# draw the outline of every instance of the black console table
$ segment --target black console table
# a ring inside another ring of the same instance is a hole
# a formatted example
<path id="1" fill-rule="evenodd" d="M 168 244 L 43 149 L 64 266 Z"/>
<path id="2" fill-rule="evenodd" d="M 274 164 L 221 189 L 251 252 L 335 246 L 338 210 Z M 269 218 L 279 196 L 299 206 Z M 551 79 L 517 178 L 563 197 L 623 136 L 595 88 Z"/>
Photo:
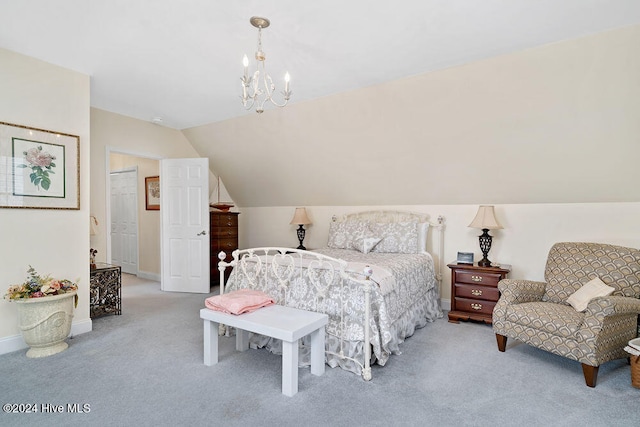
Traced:
<path id="1" fill-rule="evenodd" d="M 110 314 L 121 315 L 121 267 L 105 263 L 96 263 L 94 268 L 90 268 L 90 317 L 94 318 Z"/>

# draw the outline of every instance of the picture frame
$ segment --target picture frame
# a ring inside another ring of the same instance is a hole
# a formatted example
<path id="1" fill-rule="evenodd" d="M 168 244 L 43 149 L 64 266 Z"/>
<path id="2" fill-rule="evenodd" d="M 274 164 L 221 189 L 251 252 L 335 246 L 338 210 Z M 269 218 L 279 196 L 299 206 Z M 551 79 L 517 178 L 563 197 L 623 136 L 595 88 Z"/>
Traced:
<path id="1" fill-rule="evenodd" d="M 159 176 L 151 176 L 149 177 L 145 177 L 145 206 L 146 210 L 160 210 L 160 185 Z"/>
<path id="2" fill-rule="evenodd" d="M 80 210 L 80 136 L 4 122 L 0 122 L 0 208 L 48 209 Z"/>
<path id="3" fill-rule="evenodd" d="M 457 255 L 457 263 L 460 264 L 471 264 L 471 266 L 474 262 L 474 254 L 471 252 L 458 252 Z"/>

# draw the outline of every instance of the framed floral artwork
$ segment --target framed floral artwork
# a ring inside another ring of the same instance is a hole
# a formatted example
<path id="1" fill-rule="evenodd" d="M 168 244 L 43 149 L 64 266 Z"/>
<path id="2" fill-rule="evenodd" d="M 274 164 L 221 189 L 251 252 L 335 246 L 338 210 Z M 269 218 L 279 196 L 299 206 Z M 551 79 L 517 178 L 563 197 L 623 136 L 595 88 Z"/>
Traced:
<path id="1" fill-rule="evenodd" d="M 75 210 L 80 209 L 79 156 L 79 136 L 13 124 L 0 122 L 0 208 L 68 209 Z"/>
<path id="2" fill-rule="evenodd" d="M 160 210 L 160 185 L 159 176 L 153 176 L 151 177 L 145 177 L 145 194 L 146 210 Z"/>

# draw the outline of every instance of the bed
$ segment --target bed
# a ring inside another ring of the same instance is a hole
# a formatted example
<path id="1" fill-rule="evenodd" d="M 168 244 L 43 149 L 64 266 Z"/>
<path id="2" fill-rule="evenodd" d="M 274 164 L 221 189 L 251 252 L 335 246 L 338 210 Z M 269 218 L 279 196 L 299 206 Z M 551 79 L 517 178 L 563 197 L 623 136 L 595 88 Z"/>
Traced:
<path id="1" fill-rule="evenodd" d="M 270 295 L 278 304 L 329 314 L 329 323 L 326 329 L 326 363 L 361 375 L 366 380 L 371 379 L 371 362 L 384 366 L 391 355 L 400 353 L 399 345 L 417 329 L 443 316 L 439 295 L 441 279 L 444 218 L 440 216 L 435 223 L 430 222 L 427 215 L 392 211 L 373 211 L 346 215 L 340 218 L 334 217 L 330 225 L 327 248 L 311 251 L 273 247 L 253 248 L 233 251 L 233 260 L 227 263 L 221 252 L 219 265 L 221 293 L 247 288 L 260 290 Z M 266 347 L 269 351 L 280 353 L 280 341 L 254 334 L 249 341 L 252 348 Z M 310 364 L 310 355 L 303 341 L 299 358 L 302 365 Z M 234 268 L 225 284 L 225 269 Z M 427 241 L 431 241 L 431 252 L 427 251 Z M 220 333 L 230 333 L 222 325 Z"/>

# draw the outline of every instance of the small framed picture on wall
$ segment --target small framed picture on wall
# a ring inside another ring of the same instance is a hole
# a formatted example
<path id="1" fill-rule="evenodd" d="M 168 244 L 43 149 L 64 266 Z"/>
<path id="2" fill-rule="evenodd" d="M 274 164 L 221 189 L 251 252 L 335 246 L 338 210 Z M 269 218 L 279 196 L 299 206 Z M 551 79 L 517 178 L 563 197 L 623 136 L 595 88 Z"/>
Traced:
<path id="1" fill-rule="evenodd" d="M 145 194 L 146 210 L 160 210 L 160 185 L 159 176 L 152 176 L 150 177 L 145 177 Z"/>

